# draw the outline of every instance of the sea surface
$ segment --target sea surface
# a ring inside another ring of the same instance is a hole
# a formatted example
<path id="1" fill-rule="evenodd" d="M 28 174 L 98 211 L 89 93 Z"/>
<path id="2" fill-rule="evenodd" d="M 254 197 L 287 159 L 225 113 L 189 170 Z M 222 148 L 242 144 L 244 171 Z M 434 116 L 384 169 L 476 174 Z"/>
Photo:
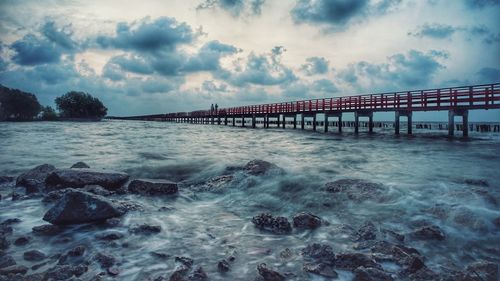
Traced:
<path id="1" fill-rule="evenodd" d="M 170 275 L 175 267 L 174 256 L 187 256 L 203 267 L 212 280 L 253 280 L 257 275 L 256 266 L 262 262 L 277 271 L 295 273 L 289 280 L 324 280 L 320 277 L 303 272 L 299 251 L 312 242 L 331 245 L 335 252 L 360 251 L 344 229 L 357 229 L 366 222 L 372 222 L 379 229 L 389 229 L 406 236 L 405 245 L 416 248 L 425 258 L 426 266 L 438 272 L 464 268 L 472 262 L 480 260 L 500 262 L 500 133 L 472 133 L 470 138 L 446 138 L 446 131 L 414 130 L 414 136 L 395 136 L 390 128 L 377 129 L 372 135 L 362 131 L 358 136 L 347 128 L 342 134 L 335 132 L 325 133 L 287 129 L 254 129 L 225 126 L 176 123 L 108 120 L 96 123 L 52 122 L 0 123 L 0 175 L 15 176 L 40 164 L 47 163 L 64 169 L 81 160 L 93 168 L 125 171 L 133 178 L 155 178 L 172 180 L 182 184 L 179 196 L 169 198 L 123 195 L 127 199 L 145 206 L 143 211 L 130 212 L 124 216 L 121 231 L 127 234 L 127 226 L 136 223 L 148 223 L 162 226 L 162 233 L 147 236 L 129 235 L 117 243 L 97 242 L 94 237 L 107 229 L 85 225 L 69 227 L 62 235 L 50 238 L 35 238 L 31 244 L 21 247 L 12 247 L 8 250 L 20 264 L 33 265 L 22 260 L 22 252 L 35 247 L 51 256 L 83 243 L 92 252 L 102 251 L 114 254 L 118 258 L 119 280 L 146 280 L 161 274 Z M 23 221 L 14 228 L 15 235 L 30 234 L 33 226 L 44 224 L 43 215 L 51 206 L 36 199 L 13 201 L 0 188 L 0 220 L 17 217 Z M 300 211 L 308 211 L 328 222 L 316 230 L 294 230 L 291 234 L 277 235 L 256 229 L 250 219 L 263 211 L 290 218 Z M 199 192 L 188 187 L 234 170 L 227 167 L 241 167 L 253 159 L 261 159 L 280 166 L 287 173 L 263 176 L 251 176 L 238 173 L 233 183 L 221 192 Z M 324 192 L 325 183 L 340 179 L 359 179 L 381 184 L 384 188 L 383 198 L 355 201 Z M 439 225 L 447 237 L 442 241 L 423 241 L 411 238 L 408 234 L 421 224 Z M 226 274 L 217 273 L 217 262 L 231 254 L 237 257 Z M 283 259 L 279 253 L 288 247 L 297 258 Z M 352 272 L 339 270 L 339 280 L 352 280 Z M 172 258 L 160 259 L 152 251 L 165 253 Z M 395 264 L 387 264 L 385 269 L 399 271 Z M 102 269 L 90 267 L 92 273 L 97 274 Z M 47 270 L 48 265 L 38 270 Z"/>

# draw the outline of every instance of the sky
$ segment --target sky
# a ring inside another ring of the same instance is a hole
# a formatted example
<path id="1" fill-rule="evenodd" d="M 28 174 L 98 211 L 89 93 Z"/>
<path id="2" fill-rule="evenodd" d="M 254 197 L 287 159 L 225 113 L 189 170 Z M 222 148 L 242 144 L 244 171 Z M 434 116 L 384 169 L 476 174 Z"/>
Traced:
<path id="1" fill-rule="evenodd" d="M 137 1 L 105 0 L 71 0 L 49 1 L 0 0 L 0 84 L 36 94 L 42 105 L 53 105 L 56 97 L 73 90 L 87 92 L 101 99 L 108 108 L 108 114 L 122 116 L 208 109 L 213 102 L 222 107 L 371 93 L 468 85 L 500 82 L 500 0 L 188 0 Z M 500 121 L 499 109 L 477 113 L 474 118 Z"/>

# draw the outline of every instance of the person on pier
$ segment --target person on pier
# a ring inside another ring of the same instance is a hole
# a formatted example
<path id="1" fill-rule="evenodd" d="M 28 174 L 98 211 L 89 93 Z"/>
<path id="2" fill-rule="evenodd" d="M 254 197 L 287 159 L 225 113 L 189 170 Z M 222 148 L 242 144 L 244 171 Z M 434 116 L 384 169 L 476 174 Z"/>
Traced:
<path id="1" fill-rule="evenodd" d="M 214 104 L 211 104 L 210 115 L 213 115 L 214 111 Z"/>
<path id="2" fill-rule="evenodd" d="M 218 115 L 218 106 L 219 105 L 215 104 L 215 115 Z"/>

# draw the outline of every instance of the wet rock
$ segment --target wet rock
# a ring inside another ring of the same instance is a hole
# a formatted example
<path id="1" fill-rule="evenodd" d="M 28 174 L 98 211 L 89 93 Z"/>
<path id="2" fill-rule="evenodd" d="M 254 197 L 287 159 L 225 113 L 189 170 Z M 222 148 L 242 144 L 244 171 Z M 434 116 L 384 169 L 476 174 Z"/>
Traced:
<path id="1" fill-rule="evenodd" d="M 13 181 L 14 179 L 14 177 L 8 176 L 0 176 L 0 184 L 8 183 Z"/>
<path id="2" fill-rule="evenodd" d="M 84 162 L 78 162 L 74 164 L 69 168 L 90 168 L 90 166 L 89 166 Z"/>
<path id="3" fill-rule="evenodd" d="M 25 252 L 23 255 L 24 260 L 29 261 L 41 261 L 45 259 L 46 258 L 46 254 L 38 250 L 32 250 Z"/>
<path id="4" fill-rule="evenodd" d="M 116 207 L 112 202 L 101 196 L 95 195 L 90 193 L 73 190 L 64 195 L 44 216 L 43 219 L 53 224 L 59 225 L 85 223 L 101 221 L 113 217 L 121 216 L 125 213 Z"/>
<path id="5" fill-rule="evenodd" d="M 163 206 L 159 208 L 158 211 L 161 212 L 167 212 L 175 210 L 175 208 L 171 206 Z"/>
<path id="6" fill-rule="evenodd" d="M 158 195 L 169 195 L 178 193 L 178 188 L 177 183 L 171 181 L 158 179 L 136 179 L 131 182 L 128 186 L 129 192 L 137 194 L 153 196 Z"/>
<path id="7" fill-rule="evenodd" d="M 425 280 L 434 281 L 439 281 L 441 280 L 441 276 L 440 276 L 433 271 L 426 267 L 424 267 L 422 268 L 414 273 L 413 273 L 408 276 L 410 280 L 415 281 L 421 281 Z"/>
<path id="8" fill-rule="evenodd" d="M 367 200 L 379 200 L 383 199 L 383 185 L 359 179 L 341 179 L 333 182 L 328 182 L 325 186 L 325 190 L 330 193 L 337 194 L 345 194 L 347 198 L 354 201 L 359 202 Z"/>
<path id="9" fill-rule="evenodd" d="M 392 281 L 394 280 L 392 276 L 388 273 L 382 270 L 374 268 L 370 268 L 360 267 L 354 271 L 354 276 L 353 281 Z"/>
<path id="10" fill-rule="evenodd" d="M 285 279 L 285 277 L 280 273 L 276 271 L 272 270 L 267 267 L 265 263 L 261 263 L 263 264 L 258 265 L 257 269 L 260 276 L 262 276 L 265 281 L 284 281 Z"/>
<path id="11" fill-rule="evenodd" d="M 144 234 L 146 235 L 160 233 L 161 231 L 161 226 L 156 225 L 142 224 L 141 225 L 137 225 L 133 226 L 128 231 L 134 234 Z"/>
<path id="12" fill-rule="evenodd" d="M 68 256 L 75 257 L 79 257 L 84 255 L 86 249 L 85 246 L 81 245 L 80 245 L 68 251 Z"/>
<path id="13" fill-rule="evenodd" d="M 228 262 L 225 260 L 221 260 L 220 262 L 219 260 L 217 267 L 219 272 L 224 273 L 224 272 L 228 272 L 230 270 L 230 266 Z"/>
<path id="14" fill-rule="evenodd" d="M 167 259 L 171 257 L 172 256 L 164 252 L 156 251 L 152 251 L 151 254 L 154 257 L 161 259 Z"/>
<path id="15" fill-rule="evenodd" d="M 32 228 L 33 233 L 38 235 L 51 236 L 56 235 L 62 231 L 62 229 L 58 226 L 56 225 L 46 224 L 44 225 L 36 226 Z"/>
<path id="16" fill-rule="evenodd" d="M 116 259 L 112 255 L 100 252 L 96 254 L 95 259 L 101 266 L 101 267 L 106 269 L 111 267 L 116 263 Z"/>
<path id="17" fill-rule="evenodd" d="M 186 281 L 188 280 L 184 278 L 184 275 L 185 273 L 181 271 L 174 271 L 171 276 L 170 275 L 169 281 Z"/>
<path id="18" fill-rule="evenodd" d="M 82 188 L 83 192 L 84 191 L 98 195 L 103 196 L 109 196 L 114 194 L 115 193 L 106 189 L 101 186 L 97 185 L 87 185 Z"/>
<path id="19" fill-rule="evenodd" d="M 382 232 L 388 236 L 391 237 L 400 242 L 404 242 L 405 238 L 405 236 L 394 231 L 389 229 L 382 229 Z"/>
<path id="20" fill-rule="evenodd" d="M 338 276 L 337 272 L 334 271 L 332 267 L 326 264 L 322 263 L 306 263 L 302 266 L 304 271 L 319 275 L 324 277 L 331 278 L 337 278 Z"/>
<path id="21" fill-rule="evenodd" d="M 49 174 L 56 170 L 54 166 L 47 164 L 43 164 L 32 169 L 20 175 L 16 180 L 16 186 L 22 186 L 26 188 L 26 193 L 32 193 L 37 192 L 43 189 L 45 185 L 45 181 Z"/>
<path id="22" fill-rule="evenodd" d="M 291 260 L 294 256 L 294 253 L 288 248 L 284 249 L 286 250 L 281 251 L 279 255 L 280 255 L 280 257 L 283 261 L 287 261 Z"/>
<path id="23" fill-rule="evenodd" d="M 272 174 L 278 174 L 276 175 L 284 174 L 284 170 L 276 165 L 272 163 L 262 160 L 256 160 L 258 159 L 250 161 L 244 167 L 245 172 L 251 175 L 258 176 Z"/>
<path id="24" fill-rule="evenodd" d="M 208 276 L 201 266 L 194 270 L 192 274 L 189 275 L 188 280 L 191 281 L 209 281 Z"/>
<path id="25" fill-rule="evenodd" d="M 269 231 L 278 234 L 286 234 L 292 231 L 291 225 L 286 217 L 274 217 L 268 213 L 262 213 L 252 218 L 252 223 L 259 229 Z"/>
<path id="26" fill-rule="evenodd" d="M 144 211 L 144 206 L 143 206 L 140 204 L 135 202 L 129 201 L 113 200 L 109 200 L 114 203 L 118 210 L 119 210 L 125 213 L 125 212 L 134 211 Z"/>
<path id="27" fill-rule="evenodd" d="M 479 231 L 486 232 L 488 228 L 485 222 L 475 214 L 469 209 L 465 207 L 460 207 L 453 210 L 452 218 L 454 222 L 462 226 L 464 226 L 476 231 Z"/>
<path id="28" fill-rule="evenodd" d="M 124 234 L 120 232 L 116 231 L 107 231 L 107 232 L 96 235 L 96 238 L 100 240 L 111 241 L 120 239 L 124 237 Z"/>
<path id="29" fill-rule="evenodd" d="M 467 274 L 473 278 L 480 278 L 479 280 L 489 281 L 493 281 L 500 280 L 499 267 L 499 265 L 495 263 L 486 261 L 481 261 L 470 264 L 467 268 Z M 474 280 L 476 279 L 471 279 Z"/>
<path id="30" fill-rule="evenodd" d="M 17 274 L 24 275 L 27 273 L 28 269 L 26 266 L 20 265 L 13 265 L 0 269 L 0 275 L 15 275 Z"/>
<path id="31" fill-rule="evenodd" d="M 0 255 L 0 269 L 3 268 L 10 267 L 8 266 L 16 265 L 16 262 L 12 256 L 8 255 Z"/>
<path id="32" fill-rule="evenodd" d="M 427 212 L 435 217 L 442 219 L 446 219 L 448 216 L 449 210 L 444 205 L 440 204 L 437 204 L 431 207 L 426 210 Z"/>
<path id="33" fill-rule="evenodd" d="M 10 225 L 6 224 L 0 224 L 0 236 L 4 236 L 11 235 L 13 231 L 13 229 Z"/>
<path id="34" fill-rule="evenodd" d="M 479 186 L 484 187 L 489 187 L 489 183 L 486 180 L 482 179 L 465 179 L 465 181 L 464 182 L 469 185 Z"/>
<path id="35" fill-rule="evenodd" d="M 326 263 L 324 264 L 333 265 L 335 262 L 335 255 L 332 248 L 328 245 L 327 245 L 315 243 L 309 245 L 301 251 L 301 254 L 306 257 L 314 260 L 317 262 Z"/>
<path id="36" fill-rule="evenodd" d="M 359 241 L 374 240 L 376 239 L 376 234 L 377 230 L 374 224 L 370 222 L 366 222 L 366 223 L 362 225 L 354 235 L 355 241 Z"/>
<path id="37" fill-rule="evenodd" d="M 220 176 L 214 177 L 205 182 L 205 183 L 197 185 L 194 185 L 190 187 L 193 191 L 200 192 L 206 192 L 221 193 L 227 189 L 233 180 L 235 178 L 231 175 L 222 175 Z"/>
<path id="38" fill-rule="evenodd" d="M 5 220 L 0 224 L 2 226 L 3 226 L 16 224 L 22 222 L 19 218 L 10 218 Z"/>
<path id="39" fill-rule="evenodd" d="M 434 225 L 429 225 L 418 228 L 410 234 L 415 238 L 421 240 L 443 240 L 445 239 L 445 235 L 439 227 Z"/>
<path id="40" fill-rule="evenodd" d="M 89 169 L 76 168 L 74 169 L 58 169 L 49 174 L 45 181 L 49 185 L 54 186 L 71 187 L 80 188 L 89 185 L 99 185 L 109 190 L 114 190 L 118 189 L 128 180 L 129 176 L 126 174 L 121 172 Z"/>
<path id="41" fill-rule="evenodd" d="M 297 228 L 314 229 L 320 227 L 322 223 L 321 218 L 312 214 L 308 212 L 303 212 L 296 214 L 293 218 L 293 226 Z"/>
<path id="42" fill-rule="evenodd" d="M 67 193 L 72 191 L 74 189 L 69 189 L 61 189 L 52 191 L 43 196 L 42 202 L 47 203 L 51 203 L 55 202 L 59 200 Z"/>
<path id="43" fill-rule="evenodd" d="M 189 269 L 191 268 L 194 262 L 194 260 L 188 257 L 178 256 L 176 257 L 175 258 L 175 262 L 179 262 L 180 263 L 184 266 Z"/>
<path id="44" fill-rule="evenodd" d="M 44 266 L 50 263 L 50 261 L 46 261 L 41 263 L 36 264 L 31 267 L 32 270 L 35 271 Z"/>
<path id="45" fill-rule="evenodd" d="M 416 257 L 423 261 L 423 258 L 419 252 L 419 251 L 413 248 L 401 245 L 397 245 L 390 243 L 386 241 L 377 241 L 375 245 L 371 249 L 372 253 L 382 254 L 383 256 L 378 255 L 376 258 L 390 260 L 396 263 L 401 266 L 410 267 L 415 268 L 416 264 L 414 258 Z M 410 269 L 409 271 L 415 271 Z"/>
<path id="46" fill-rule="evenodd" d="M 110 218 L 105 221 L 107 226 L 111 227 L 115 227 L 120 225 L 121 223 L 121 219 L 119 218 Z"/>
<path id="47" fill-rule="evenodd" d="M 107 273 L 111 275 L 111 276 L 115 276 L 119 275 L 120 271 L 119 271 L 118 267 L 113 266 L 108 268 L 107 269 Z"/>
<path id="48" fill-rule="evenodd" d="M 82 275 L 86 272 L 88 271 L 88 267 L 84 265 L 79 265 L 75 266 L 69 265 L 56 265 L 48 270 L 45 274 L 43 280 L 68 280 L 72 278 L 74 276 L 78 277 Z"/>
<path id="49" fill-rule="evenodd" d="M 0 235 L 0 250 L 4 250 L 8 248 L 9 248 L 10 244 L 10 241 L 8 240 L 7 239 L 4 235 Z"/>
<path id="50" fill-rule="evenodd" d="M 353 271 L 357 268 L 362 266 L 368 268 L 381 268 L 381 266 L 371 257 L 365 254 L 359 253 L 343 253 L 336 255 L 336 259 L 335 264 L 336 267 Z"/>

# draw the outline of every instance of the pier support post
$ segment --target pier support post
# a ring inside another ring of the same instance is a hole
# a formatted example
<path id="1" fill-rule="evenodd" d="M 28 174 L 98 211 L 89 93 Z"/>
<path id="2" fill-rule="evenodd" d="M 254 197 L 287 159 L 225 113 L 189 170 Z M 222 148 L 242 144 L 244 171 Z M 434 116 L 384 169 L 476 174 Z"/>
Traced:
<path id="1" fill-rule="evenodd" d="M 395 113 L 395 134 L 398 135 L 400 134 L 400 113 L 401 112 L 397 111 Z"/>
<path id="2" fill-rule="evenodd" d="M 410 136 L 412 133 L 412 111 L 409 111 L 407 114 L 407 131 Z"/>
<path id="3" fill-rule="evenodd" d="M 236 117 L 233 117 L 232 120 L 232 126 L 234 127 L 236 124 L 236 119 L 235 121 Z"/>
<path id="4" fill-rule="evenodd" d="M 324 131 L 325 133 L 328 132 L 328 124 L 329 126 L 328 121 L 328 117 L 329 117 L 327 113 L 325 113 L 324 116 Z"/>
<path id="5" fill-rule="evenodd" d="M 468 137 L 469 126 L 468 121 L 468 110 L 464 110 L 462 114 L 463 132 L 463 137 Z"/>
<path id="6" fill-rule="evenodd" d="M 277 118 L 277 128 L 281 127 L 280 126 L 280 116 L 278 113 Z"/>
<path id="7" fill-rule="evenodd" d="M 218 115 L 217 120 L 217 124 L 220 125 L 221 123 L 221 119 Z"/>
<path id="8" fill-rule="evenodd" d="M 256 119 L 255 115 L 252 115 L 252 128 L 256 128 Z"/>
<path id="9" fill-rule="evenodd" d="M 313 131 L 316 131 L 316 113 L 314 113 L 313 116 Z"/>
<path id="10" fill-rule="evenodd" d="M 267 113 L 264 117 L 264 128 L 269 128 L 269 117 Z"/>
<path id="11" fill-rule="evenodd" d="M 224 125 L 227 126 L 228 122 L 228 120 L 227 115 L 224 119 Z"/>
<path id="12" fill-rule="evenodd" d="M 241 127 L 245 127 L 245 118 L 246 117 L 242 116 L 242 123 Z"/>
<path id="13" fill-rule="evenodd" d="M 369 115 L 369 133 L 373 133 L 373 129 L 374 125 L 373 120 L 373 112 L 370 112 Z"/>
<path id="14" fill-rule="evenodd" d="M 298 115 L 294 114 L 293 119 L 293 128 L 296 129 L 297 127 L 297 116 Z"/>
<path id="15" fill-rule="evenodd" d="M 455 113 L 454 110 L 449 110 L 448 115 L 448 134 L 449 136 L 453 136 L 454 134 L 454 117 Z"/>
<path id="16" fill-rule="evenodd" d="M 338 131 L 341 132 L 342 132 L 342 113 L 340 113 L 338 117 Z"/>
<path id="17" fill-rule="evenodd" d="M 305 118 L 304 114 L 301 114 L 301 129 L 304 130 L 305 128 Z"/>
<path id="18" fill-rule="evenodd" d="M 286 127 L 286 117 L 287 116 L 283 115 L 282 126 L 283 129 L 287 128 Z"/>
<path id="19" fill-rule="evenodd" d="M 355 119 L 354 123 L 355 131 L 356 135 L 359 131 L 359 116 L 358 112 L 353 113 L 355 114 Z"/>

